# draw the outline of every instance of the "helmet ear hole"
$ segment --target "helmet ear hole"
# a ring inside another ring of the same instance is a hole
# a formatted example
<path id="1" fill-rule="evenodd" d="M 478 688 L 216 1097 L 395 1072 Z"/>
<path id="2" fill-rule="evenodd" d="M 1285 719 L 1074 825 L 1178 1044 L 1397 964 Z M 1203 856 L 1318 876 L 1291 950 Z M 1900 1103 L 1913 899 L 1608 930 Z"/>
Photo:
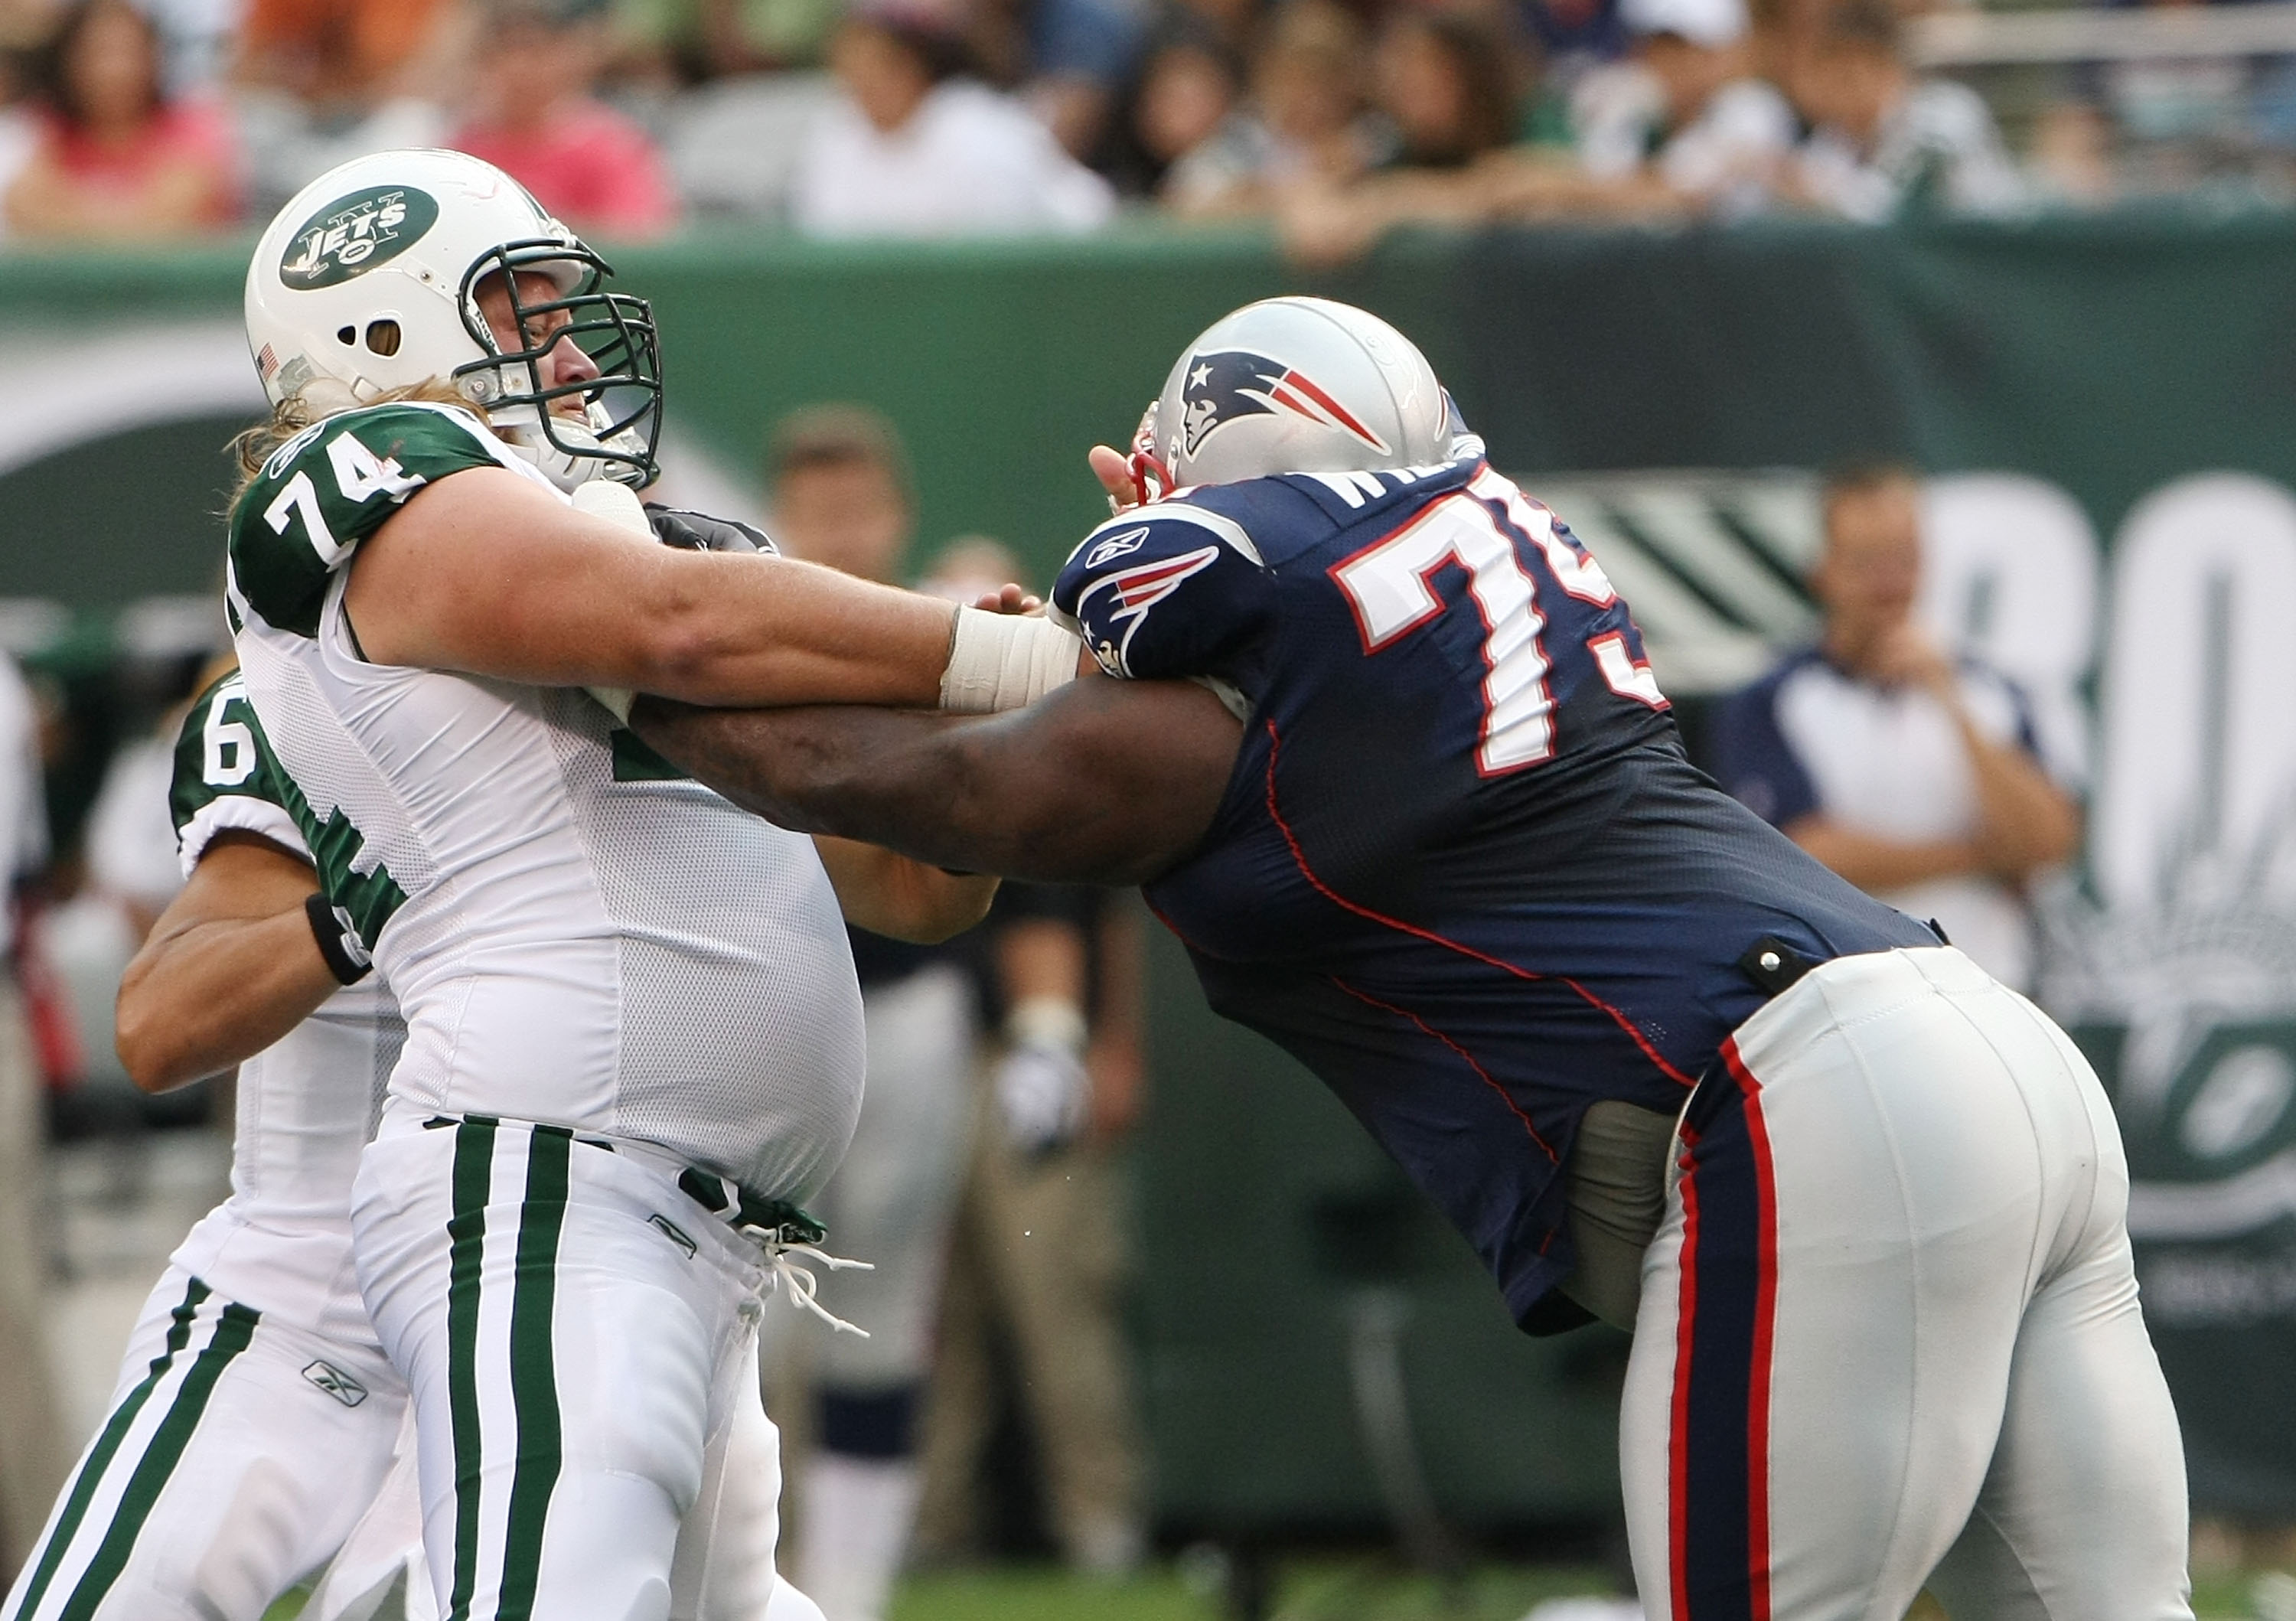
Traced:
<path id="1" fill-rule="evenodd" d="M 351 325 L 346 325 L 338 329 L 336 335 L 338 341 L 347 347 L 356 346 L 357 336 L 357 327 Z"/>
<path id="2" fill-rule="evenodd" d="M 402 337 L 400 325 L 395 319 L 382 318 L 369 323 L 365 333 L 365 344 L 368 349 L 376 355 L 386 357 L 396 356 L 400 347 Z"/>

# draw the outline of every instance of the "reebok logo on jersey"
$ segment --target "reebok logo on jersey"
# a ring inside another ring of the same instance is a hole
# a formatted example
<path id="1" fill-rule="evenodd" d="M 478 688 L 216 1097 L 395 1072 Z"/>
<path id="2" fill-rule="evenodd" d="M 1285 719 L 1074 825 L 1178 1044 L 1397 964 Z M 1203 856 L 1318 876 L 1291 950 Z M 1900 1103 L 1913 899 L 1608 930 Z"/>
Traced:
<path id="1" fill-rule="evenodd" d="M 353 1376 L 322 1359 L 310 1363 L 301 1371 L 304 1377 L 326 1394 L 332 1396 L 347 1407 L 357 1408 L 369 1396 L 368 1389 Z"/>
<path id="2" fill-rule="evenodd" d="M 1086 556 L 1083 566 L 1087 569 L 1095 569 L 1116 558 L 1138 549 L 1149 536 L 1150 530 L 1145 525 L 1101 541 Z"/>
<path id="3" fill-rule="evenodd" d="M 1187 455 L 1195 456 L 1203 440 L 1220 425 L 1246 416 L 1290 414 L 1327 428 L 1338 428 L 1381 454 L 1388 454 L 1390 446 L 1322 388 L 1298 371 L 1261 356 L 1238 351 L 1195 355 L 1191 362 L 1183 397 L 1182 433 Z"/>

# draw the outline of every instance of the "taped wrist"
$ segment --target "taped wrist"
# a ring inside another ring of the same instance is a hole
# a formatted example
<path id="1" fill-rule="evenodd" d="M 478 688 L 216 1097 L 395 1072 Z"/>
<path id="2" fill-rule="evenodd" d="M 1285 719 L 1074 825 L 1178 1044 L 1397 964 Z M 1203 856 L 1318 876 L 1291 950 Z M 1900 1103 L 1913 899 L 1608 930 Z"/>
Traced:
<path id="1" fill-rule="evenodd" d="M 306 898 L 305 910 L 319 950 L 331 972 L 339 983 L 348 986 L 365 978 L 373 970 L 373 962 L 346 911 L 332 905 L 323 892 L 314 892 Z"/>
<path id="2" fill-rule="evenodd" d="M 1082 644 L 1076 635 L 1043 618 L 997 614 L 962 606 L 956 611 L 949 657 L 941 682 L 940 708 L 966 713 L 987 713 L 1021 708 L 1074 678 Z"/>

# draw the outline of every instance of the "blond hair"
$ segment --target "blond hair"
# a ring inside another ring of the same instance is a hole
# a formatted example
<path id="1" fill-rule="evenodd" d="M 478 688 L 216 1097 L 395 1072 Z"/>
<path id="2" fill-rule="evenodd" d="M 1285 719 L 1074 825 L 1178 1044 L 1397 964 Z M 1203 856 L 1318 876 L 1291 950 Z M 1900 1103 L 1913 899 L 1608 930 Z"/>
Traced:
<path id="1" fill-rule="evenodd" d="M 348 410 L 374 405 L 413 401 L 447 405 L 468 410 L 492 427 L 484 410 L 444 380 L 435 378 L 380 392 L 370 399 L 322 406 L 305 391 L 276 403 L 269 418 L 242 431 L 229 441 L 226 448 L 238 463 L 239 479 L 231 496 L 234 504 L 260 473 L 265 463 L 278 448 L 313 424 Z"/>

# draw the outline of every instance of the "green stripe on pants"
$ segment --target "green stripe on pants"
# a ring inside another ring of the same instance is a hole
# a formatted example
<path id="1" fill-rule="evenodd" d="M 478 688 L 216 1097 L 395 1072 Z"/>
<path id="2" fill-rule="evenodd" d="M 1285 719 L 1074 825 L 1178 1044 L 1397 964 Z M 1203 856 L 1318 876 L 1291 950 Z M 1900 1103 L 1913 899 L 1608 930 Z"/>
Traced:
<path id="1" fill-rule="evenodd" d="M 477 1355 L 480 1280 L 496 1122 L 483 1118 L 468 1118 L 457 1126 L 452 1175 L 452 1215 L 447 1227 L 450 1257 L 447 1304 L 448 1363 L 447 1377 L 456 1503 L 454 1571 L 448 1621 L 467 1621 L 477 1577 L 482 1481 L 482 1450 L 478 1395 Z"/>
<path id="2" fill-rule="evenodd" d="M 125 1567 L 146 1520 L 193 1434 L 214 1388 L 228 1364 L 248 1347 L 259 1320 L 258 1313 L 234 1302 L 226 1306 L 210 1339 L 186 1373 L 174 1400 L 127 1482 L 115 1517 L 89 1565 L 59 1616 L 59 1621 L 89 1621 Z"/>
<path id="3" fill-rule="evenodd" d="M 125 1396 L 106 1423 L 75 1479 L 62 1510 L 45 1545 L 12 1621 L 27 1621 L 37 1608 L 71 1543 L 108 1468 L 154 1388 L 188 1343 L 193 1316 L 211 1292 L 206 1284 L 193 1277 L 180 1305 L 173 1309 L 162 1354 L 150 1363 L 147 1376 Z"/>
<path id="4" fill-rule="evenodd" d="M 518 1429 L 516 1464 L 509 1500 L 498 1621 L 530 1621 L 538 1582 L 542 1546 L 550 1498 L 561 1468 L 562 1429 L 554 1379 L 553 1344 L 555 1269 L 568 1195 L 571 1134 L 562 1127 L 536 1126 L 529 1136 L 528 1175 L 516 1251 L 516 1274 L 510 1327 L 510 1375 Z"/>

